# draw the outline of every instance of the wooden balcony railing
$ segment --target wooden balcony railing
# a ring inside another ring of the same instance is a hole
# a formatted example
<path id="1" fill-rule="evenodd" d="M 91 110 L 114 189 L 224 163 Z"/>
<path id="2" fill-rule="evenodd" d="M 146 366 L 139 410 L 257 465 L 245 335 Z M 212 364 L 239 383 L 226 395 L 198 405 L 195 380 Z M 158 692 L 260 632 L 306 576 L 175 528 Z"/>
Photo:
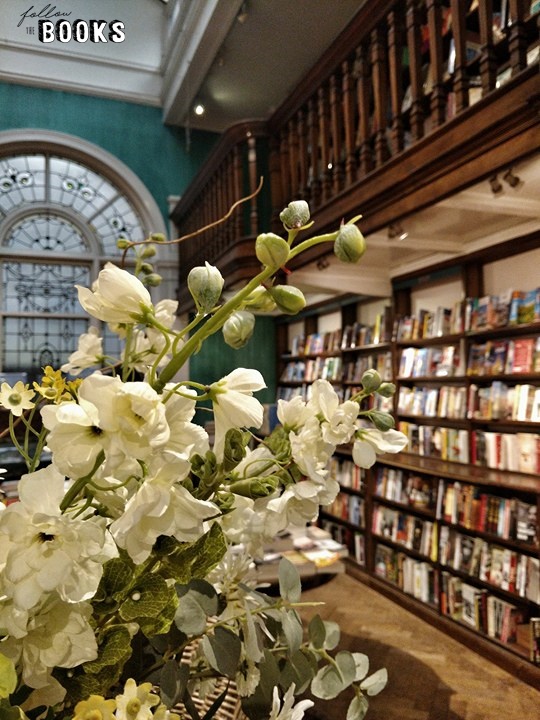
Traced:
<path id="1" fill-rule="evenodd" d="M 183 274 L 204 259 L 223 260 L 233 281 L 250 272 L 246 241 L 260 230 L 269 230 L 269 217 L 275 223 L 280 210 L 292 199 L 307 199 L 320 231 L 342 218 L 362 211 L 364 231 L 372 231 L 492 173 L 495 169 L 539 148 L 540 83 L 538 73 L 539 13 L 530 14 L 531 0 L 383 0 L 365 5 L 337 41 L 268 122 L 232 127 L 171 215 L 183 234 L 223 215 L 234 200 L 254 189 L 260 173 L 270 176 L 264 191 L 246 212 L 235 215 L 227 224 L 208 231 L 208 236 L 181 244 L 181 265 Z"/>

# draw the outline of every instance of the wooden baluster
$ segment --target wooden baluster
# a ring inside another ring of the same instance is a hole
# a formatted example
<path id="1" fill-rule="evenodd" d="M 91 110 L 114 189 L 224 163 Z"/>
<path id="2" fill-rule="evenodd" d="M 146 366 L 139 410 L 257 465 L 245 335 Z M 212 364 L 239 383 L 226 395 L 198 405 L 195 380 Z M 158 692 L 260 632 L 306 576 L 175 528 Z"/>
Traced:
<path id="1" fill-rule="evenodd" d="M 332 152 L 330 161 L 332 165 L 332 190 L 333 194 L 337 194 L 342 187 L 343 181 L 342 156 L 342 127 L 341 120 L 342 110 L 340 102 L 338 78 L 336 71 L 330 76 L 330 98 L 331 142 Z"/>
<path id="2" fill-rule="evenodd" d="M 238 199 L 235 195 L 234 184 L 234 148 L 232 148 L 227 159 L 227 211 L 234 203 Z M 234 217 L 231 217 L 226 224 L 227 226 L 227 235 L 229 244 L 234 243 Z"/>
<path id="3" fill-rule="evenodd" d="M 249 182 L 249 193 L 253 193 L 256 189 L 259 181 L 257 165 L 257 160 L 256 139 L 252 136 L 251 132 L 247 132 L 248 156 Z M 256 196 L 250 200 L 250 235 L 257 235 L 259 231 L 258 222 L 258 210 L 257 212 L 258 197 Z"/>
<path id="4" fill-rule="evenodd" d="M 306 134 L 305 113 L 301 108 L 297 115 L 298 141 L 298 152 L 299 188 L 298 197 L 309 202 L 308 174 L 309 170 L 308 152 L 307 145 Z"/>
<path id="5" fill-rule="evenodd" d="M 280 167 L 281 175 L 281 181 L 285 203 L 286 204 L 290 203 L 291 191 L 289 171 L 288 146 L 288 138 L 284 127 L 280 132 L 280 147 L 281 169 Z"/>
<path id="6" fill-rule="evenodd" d="M 355 72 L 357 79 L 357 100 L 359 116 L 357 145 L 359 149 L 359 157 L 360 175 L 366 175 L 373 167 L 373 157 L 370 139 L 370 102 L 371 72 L 366 45 L 360 45 L 357 49 L 355 63 Z"/>
<path id="7" fill-rule="evenodd" d="M 314 98 L 308 99 L 308 115 L 307 119 L 308 141 L 308 148 L 310 160 L 310 170 L 308 174 L 308 183 L 310 184 L 311 192 L 312 209 L 319 206 L 321 201 L 320 164 L 320 151 L 319 146 L 318 123 L 316 112 L 316 107 Z"/>
<path id="8" fill-rule="evenodd" d="M 329 150 L 328 104 L 325 87 L 321 86 L 318 91 L 319 136 L 320 154 L 321 161 L 320 165 L 321 189 L 321 197 L 323 203 L 330 199 L 330 183 L 328 165 L 330 161 Z"/>
<path id="9" fill-rule="evenodd" d="M 289 171 L 291 186 L 291 200 L 298 198 L 299 192 L 299 186 L 298 153 L 298 138 L 295 118 L 291 118 L 287 125 L 289 156 Z"/>
<path id="10" fill-rule="evenodd" d="M 455 50 L 455 56 L 453 74 L 453 81 L 452 90 L 454 94 L 455 108 L 455 113 L 459 113 L 469 106 L 469 81 L 466 63 L 466 9 L 463 4 L 462 0 L 451 0 L 452 31 Z"/>
<path id="11" fill-rule="evenodd" d="M 279 150 L 280 146 L 279 138 L 274 135 L 270 137 L 269 146 L 269 163 L 270 185 L 270 190 L 272 202 L 272 221 L 278 223 L 277 217 L 286 204 L 282 191 L 280 154 Z M 282 229 L 281 222 L 275 231 L 279 233 Z"/>
<path id="12" fill-rule="evenodd" d="M 480 58 L 480 70 L 482 93 L 483 97 L 495 88 L 496 79 L 497 65 L 493 42 L 493 4 L 492 0 L 479 0 L 479 7 L 478 9 L 479 17 L 481 49 Z"/>
<path id="13" fill-rule="evenodd" d="M 403 6 L 399 5 L 388 14 L 388 46 L 389 68 L 391 115 L 391 155 L 396 154 L 403 150 L 404 145 L 403 140 L 402 103 L 403 99 L 403 69 L 402 65 L 403 49 L 403 34 L 404 24 L 402 10 Z"/>
<path id="14" fill-rule="evenodd" d="M 429 31 L 430 63 L 431 81 L 432 81 L 430 111 L 431 109 L 432 128 L 438 127 L 446 121 L 446 96 L 443 77 L 444 76 L 443 53 L 442 18 L 441 0 L 427 0 L 428 25 Z"/>
<path id="15" fill-rule="evenodd" d="M 421 60 L 421 23 L 420 14 L 416 0 L 407 0 L 406 27 L 407 25 L 407 40 L 409 61 L 410 83 L 411 98 L 410 115 L 410 124 L 412 140 L 418 140 L 423 137 L 424 133 L 423 88 Z"/>
<path id="16" fill-rule="evenodd" d="M 350 187 L 356 179 L 356 157 L 354 137 L 355 137 L 355 116 L 354 93 L 354 76 L 350 60 L 345 60 L 342 64 L 342 99 L 345 151 L 345 183 L 346 187 Z"/>
<path id="17" fill-rule="evenodd" d="M 235 201 L 239 200 L 242 196 L 242 164 L 239 144 L 235 144 L 233 150 L 233 192 Z M 234 213 L 233 230 L 233 234 L 236 239 L 243 235 L 242 208 L 237 208 Z"/>
<path id="18" fill-rule="evenodd" d="M 381 166 L 389 157 L 388 145 L 386 136 L 387 124 L 388 96 L 388 68 L 386 50 L 386 28 L 381 24 L 371 32 L 371 45 L 372 67 L 374 110 L 374 134 L 376 166 Z"/>
<path id="19" fill-rule="evenodd" d="M 511 74 L 514 75 L 527 67 L 527 35 L 524 20 L 529 2 L 524 0 L 508 0 L 508 18 L 507 27 L 509 27 L 508 38 L 508 42 L 510 57 Z"/>

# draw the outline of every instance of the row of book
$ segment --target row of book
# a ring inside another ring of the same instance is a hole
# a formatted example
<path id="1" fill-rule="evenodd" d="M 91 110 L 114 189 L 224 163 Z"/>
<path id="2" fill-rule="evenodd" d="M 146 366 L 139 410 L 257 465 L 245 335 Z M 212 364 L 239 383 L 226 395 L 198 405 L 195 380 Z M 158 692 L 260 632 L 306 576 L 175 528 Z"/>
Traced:
<path id="1" fill-rule="evenodd" d="M 375 320 L 373 324 L 368 324 L 357 321 L 344 327 L 341 342 L 341 350 L 349 350 L 368 345 L 374 345 L 382 343 L 390 342 L 392 338 L 392 312 L 390 306 L 385 306 L 384 310 L 375 316 Z"/>
<path id="2" fill-rule="evenodd" d="M 458 347 L 454 345 L 447 345 L 435 347 L 424 348 L 406 347 L 401 351 L 398 370 L 398 377 L 403 378 L 410 378 L 431 376 L 440 377 L 451 377 L 463 375 L 464 371 L 463 359 Z"/>
<path id="3" fill-rule="evenodd" d="M 333 502 L 323 507 L 324 511 L 337 518 L 345 520 L 361 528 L 364 527 L 364 498 L 355 495 L 351 495 L 344 493 L 338 493 Z"/>
<path id="4" fill-rule="evenodd" d="M 536 556 L 520 553 L 510 548 L 491 543 L 481 538 L 466 535 L 446 525 L 442 525 L 440 529 L 439 561 L 442 565 L 518 596 L 540 605 L 540 559 Z"/>
<path id="5" fill-rule="evenodd" d="M 312 383 L 305 383 L 295 387 L 291 387 L 280 385 L 277 389 L 277 400 L 281 399 L 288 401 L 298 396 L 302 398 L 305 402 L 310 399 L 312 392 Z"/>
<path id="6" fill-rule="evenodd" d="M 344 365 L 343 372 L 343 382 L 360 382 L 363 375 L 367 370 L 374 369 L 378 372 L 383 380 L 391 381 L 393 377 L 392 362 L 392 354 L 390 351 L 383 353 L 364 355 L 359 356 L 354 362 L 349 362 Z"/>
<path id="7" fill-rule="evenodd" d="M 519 608 L 509 602 L 491 594 L 485 589 L 480 589 L 465 582 L 461 578 L 443 572 L 441 582 L 441 612 L 504 644 L 517 644 L 533 663 L 540 664 L 540 618 L 532 617 L 527 621 L 525 618 L 523 608 Z"/>
<path id="8" fill-rule="evenodd" d="M 422 425 L 402 420 L 398 424 L 398 429 L 406 435 L 408 440 L 408 452 L 454 462 L 470 463 L 469 447 L 469 431 L 462 429 Z"/>
<path id="9" fill-rule="evenodd" d="M 471 464 L 479 466 L 525 473 L 530 474 L 540 474 L 540 435 L 526 432 L 508 433 L 492 431 L 474 430 L 471 434 Z"/>
<path id="10" fill-rule="evenodd" d="M 467 370 L 467 376 L 487 376 L 503 374 L 519 374 L 540 372 L 540 337 L 525 337 L 513 339 L 503 339 L 476 343 L 472 343 L 469 348 Z"/>
<path id="11" fill-rule="evenodd" d="M 294 337 L 291 342 L 290 354 L 295 357 L 309 355 L 331 354 L 340 350 L 342 333 L 340 328 L 336 330 L 327 332 L 317 332 L 306 335 L 300 334 Z"/>
<path id="12" fill-rule="evenodd" d="M 439 337 L 462 332 L 462 302 L 456 302 L 452 309 L 440 306 L 434 311 L 421 309 L 415 314 L 402 316 L 396 319 L 394 330 L 394 337 L 398 342 Z"/>
<path id="13" fill-rule="evenodd" d="M 326 379 L 330 381 L 336 381 L 341 380 L 342 374 L 342 364 L 341 357 L 337 356 L 332 356 L 328 357 L 319 357 L 303 361 L 288 362 L 280 378 L 280 382 L 312 382 L 318 379 Z"/>
<path id="14" fill-rule="evenodd" d="M 503 497 L 486 492 L 477 486 L 457 482 L 446 482 L 440 478 L 437 505 L 437 517 L 449 523 L 456 524 L 468 529 L 488 533 L 504 539 L 517 541 L 536 546 L 540 540 L 537 536 L 537 527 L 538 511 L 537 504 L 515 497 Z"/>
<path id="15" fill-rule="evenodd" d="M 417 517 L 404 512 L 380 505 L 375 505 L 372 514 L 372 530 L 374 534 L 388 539 L 409 549 L 428 557 L 435 562 L 437 558 L 437 527 L 434 522 Z"/>
<path id="16" fill-rule="evenodd" d="M 474 383 L 469 386 L 467 408 L 467 417 L 471 419 L 524 421 L 529 422 L 540 422 L 540 387 L 525 383 L 511 386 L 501 381 L 493 381 L 489 386 L 481 387 Z"/>
<path id="17" fill-rule="evenodd" d="M 375 563 L 374 568 L 375 574 L 394 584 L 407 593 L 423 602 L 437 606 L 439 602 L 438 573 L 430 563 L 418 560 L 380 543 L 376 545 L 374 559 Z"/>
<path id="18" fill-rule="evenodd" d="M 320 526 L 325 530 L 329 532 L 334 539 L 348 548 L 350 557 L 351 555 L 360 566 L 365 566 L 365 537 L 362 533 L 354 531 L 340 524 L 324 518 L 319 521 Z"/>
<path id="19" fill-rule="evenodd" d="M 397 414 L 402 414 L 431 417 L 443 417 L 455 419 L 465 419 L 467 411 L 467 387 L 453 385 L 436 387 L 424 386 L 417 386 L 411 387 L 403 386 L 399 387 Z"/>
<path id="20" fill-rule="evenodd" d="M 365 470 L 356 465 L 352 460 L 334 455 L 329 462 L 329 476 L 340 484 L 340 486 L 353 489 L 357 491 L 363 491 L 365 488 Z"/>
<path id="21" fill-rule="evenodd" d="M 475 331 L 536 322 L 540 321 L 540 287 L 528 291 L 511 289 L 499 294 L 489 294 L 479 297 L 468 297 L 465 302 L 465 310 L 464 331 Z"/>
<path id="22" fill-rule="evenodd" d="M 436 480 L 400 469 L 389 467 L 385 465 L 378 465 L 376 469 L 375 482 L 375 494 L 379 497 L 420 509 L 435 509 L 437 493 Z"/>

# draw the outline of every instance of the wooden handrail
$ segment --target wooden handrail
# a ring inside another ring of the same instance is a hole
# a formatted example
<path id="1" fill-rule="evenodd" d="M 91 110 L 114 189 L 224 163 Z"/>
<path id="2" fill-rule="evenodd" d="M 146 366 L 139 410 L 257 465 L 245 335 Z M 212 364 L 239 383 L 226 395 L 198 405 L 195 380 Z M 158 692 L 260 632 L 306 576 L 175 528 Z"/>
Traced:
<path id="1" fill-rule="evenodd" d="M 473 12 L 460 0 L 388 0 L 366 4 L 330 48 L 268 121 L 241 122 L 226 132 L 171 215 L 182 235 L 223 215 L 234 201 L 252 191 L 260 173 L 267 176 L 263 193 L 227 223 L 180 245 L 181 272 L 185 277 L 191 266 L 209 258 L 227 273 L 227 282 L 235 282 L 255 269 L 248 259 L 248 244 L 259 231 L 283 231 L 278 221 L 279 211 L 292 199 L 302 198 L 308 200 L 319 231 L 324 231 L 344 217 L 363 212 L 363 230 L 370 232 L 457 191 L 539 148 L 539 112 L 538 60 L 528 65 L 528 55 L 538 42 L 538 15 L 530 17 L 526 0 L 509 0 L 507 24 L 501 29 L 491 0 L 478 0 Z M 319 247 L 302 261 L 314 260 L 327 250 Z"/>

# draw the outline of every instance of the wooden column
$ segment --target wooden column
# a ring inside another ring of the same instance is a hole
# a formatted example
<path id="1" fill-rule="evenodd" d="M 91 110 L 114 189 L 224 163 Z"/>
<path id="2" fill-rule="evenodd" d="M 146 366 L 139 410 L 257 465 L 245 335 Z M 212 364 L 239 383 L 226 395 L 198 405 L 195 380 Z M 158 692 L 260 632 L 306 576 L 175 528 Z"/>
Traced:
<path id="1" fill-rule="evenodd" d="M 370 65 L 368 59 L 368 50 L 366 45 L 362 44 L 357 47 L 355 66 L 355 72 L 357 79 L 357 101 L 359 117 L 358 130 L 357 145 L 359 149 L 359 155 L 360 175 L 366 175 L 373 167 L 373 157 L 370 139 L 370 117 L 371 113 L 370 100 L 371 74 Z"/>
<path id="2" fill-rule="evenodd" d="M 479 0 L 479 10 L 480 37 L 482 48 L 480 58 L 480 69 L 482 92 L 483 97 L 495 88 L 497 66 L 493 43 L 493 4 L 492 0 Z"/>
<path id="3" fill-rule="evenodd" d="M 355 136 L 355 116 L 354 93 L 354 78 L 351 63 L 348 59 L 342 62 L 342 104 L 344 135 L 345 149 L 345 183 L 346 187 L 351 186 L 356 179 L 356 159 L 355 144 L 354 140 Z"/>
<path id="4" fill-rule="evenodd" d="M 444 69 L 443 58 L 442 15 L 441 4 L 441 0 L 427 0 L 428 25 L 429 31 L 430 63 L 430 68 L 432 83 L 430 108 L 433 128 L 437 127 L 445 122 L 446 114 L 446 95 L 443 82 Z"/>
<path id="5" fill-rule="evenodd" d="M 256 139 L 248 132 L 247 136 L 248 152 L 249 184 L 249 192 L 252 193 L 256 190 L 259 182 L 259 175 L 257 165 L 257 160 Z M 258 221 L 258 214 L 257 205 L 258 199 L 256 195 L 250 202 L 250 235 L 257 235 L 259 230 Z"/>
<path id="6" fill-rule="evenodd" d="M 319 145 L 318 124 L 316 112 L 316 102 L 314 98 L 309 98 L 307 108 L 307 124 L 308 144 L 310 164 L 310 169 L 308 173 L 308 180 L 310 184 L 310 190 L 312 210 L 320 205 L 321 199 L 320 168 L 320 152 Z"/>
<path id="7" fill-rule="evenodd" d="M 529 5 L 529 0 L 525 4 L 525 0 L 508 0 L 508 19 L 507 23 L 508 31 L 508 41 L 510 57 L 510 64 L 512 71 L 512 75 L 514 75 L 527 66 L 527 36 L 524 21 L 526 13 L 526 9 Z"/>
<path id="8" fill-rule="evenodd" d="M 463 4 L 462 0 L 451 0 L 452 33 L 454 42 L 455 54 L 452 90 L 454 94 L 455 108 L 455 113 L 457 114 L 469 106 L 469 82 L 466 64 L 466 38 L 465 33 L 466 9 Z"/>
<path id="9" fill-rule="evenodd" d="M 423 90 L 421 60 L 420 52 L 421 46 L 421 29 L 420 15 L 416 0 L 407 0 L 407 10 L 406 17 L 407 39 L 409 62 L 411 102 L 410 111 L 410 128 L 413 141 L 422 138 L 424 134 Z"/>
<path id="10" fill-rule="evenodd" d="M 342 187 L 343 181 L 342 156 L 342 110 L 340 94 L 340 86 L 337 71 L 330 76 L 330 94 L 331 146 L 331 154 L 332 170 L 331 174 L 332 182 L 332 193 L 337 194 Z"/>
<path id="11" fill-rule="evenodd" d="M 379 25 L 371 32 L 372 77 L 374 106 L 374 124 L 375 162 L 377 167 L 383 165 L 389 156 L 388 146 L 386 136 L 388 100 L 388 76 L 385 35 L 386 29 L 383 25 Z"/>
<path id="12" fill-rule="evenodd" d="M 328 103 L 327 93 L 324 85 L 318 89 L 318 111 L 319 133 L 320 158 L 321 164 L 320 170 L 321 184 L 321 199 L 323 203 L 330 199 L 330 182 L 328 166 L 330 161 L 329 140 Z"/>
<path id="13" fill-rule="evenodd" d="M 391 116 L 391 155 L 396 154 L 403 150 L 404 141 L 402 111 L 403 91 L 403 41 L 404 21 L 401 6 L 399 6 L 388 14 L 388 47 L 389 69 Z"/>

